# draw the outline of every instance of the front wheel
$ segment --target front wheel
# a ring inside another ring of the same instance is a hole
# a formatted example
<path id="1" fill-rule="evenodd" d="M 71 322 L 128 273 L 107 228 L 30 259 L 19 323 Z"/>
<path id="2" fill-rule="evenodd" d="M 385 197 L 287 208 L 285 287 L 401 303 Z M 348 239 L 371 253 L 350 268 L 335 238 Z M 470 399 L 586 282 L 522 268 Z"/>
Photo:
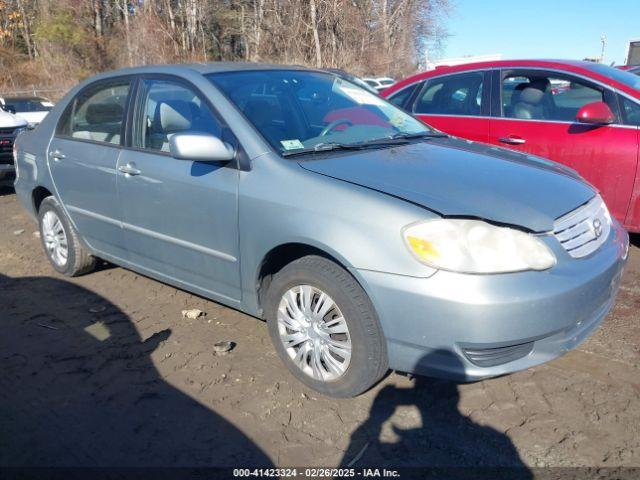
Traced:
<path id="1" fill-rule="evenodd" d="M 384 375 L 388 368 L 385 340 L 372 304 L 364 291 L 351 275 L 332 261 L 318 256 L 307 256 L 290 263 L 275 275 L 266 295 L 265 310 L 270 335 L 279 356 L 294 376 L 308 386 L 326 395 L 337 397 L 352 397 L 368 389 Z"/>

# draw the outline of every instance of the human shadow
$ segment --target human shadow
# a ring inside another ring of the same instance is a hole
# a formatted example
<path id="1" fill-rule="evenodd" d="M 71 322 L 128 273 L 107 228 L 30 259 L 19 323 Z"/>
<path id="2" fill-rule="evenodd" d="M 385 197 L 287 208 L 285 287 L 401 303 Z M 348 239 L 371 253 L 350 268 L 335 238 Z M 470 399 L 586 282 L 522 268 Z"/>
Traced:
<path id="1" fill-rule="evenodd" d="M 163 379 L 151 360 L 152 352 L 172 337 L 170 329 L 159 331 L 143 341 L 132 320 L 115 305 L 93 292 L 69 282 L 48 277 L 12 278 L 0 274 L 0 451 L 0 478 L 4 467 L 160 467 L 154 478 L 168 466 L 185 468 L 272 466 L 266 454 L 237 428 L 210 409 L 186 395 Z M 182 478 L 176 470 L 170 478 Z"/>
<path id="2" fill-rule="evenodd" d="M 402 473 L 403 478 L 428 478 L 466 479 L 487 478 L 532 479 L 532 475 L 521 459 L 515 447 L 506 435 L 490 427 L 477 424 L 458 411 L 459 393 L 457 384 L 451 381 L 418 376 L 413 387 L 401 388 L 388 384 L 377 393 L 366 421 L 355 430 L 341 462 L 342 467 L 351 466 L 357 468 L 410 468 Z M 420 364 L 430 364 L 431 355 L 441 363 L 443 358 L 448 358 L 448 364 L 462 366 L 460 360 L 452 353 L 440 349 L 422 358 Z M 404 428 L 395 424 L 409 417 L 411 424 L 415 424 L 417 415 L 421 427 Z"/>

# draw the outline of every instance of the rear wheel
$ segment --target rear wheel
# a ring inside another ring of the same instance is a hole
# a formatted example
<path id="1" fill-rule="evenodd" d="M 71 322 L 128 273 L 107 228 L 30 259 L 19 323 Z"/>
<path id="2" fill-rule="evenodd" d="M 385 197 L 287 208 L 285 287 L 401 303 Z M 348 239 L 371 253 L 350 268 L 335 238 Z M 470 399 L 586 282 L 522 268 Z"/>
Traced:
<path id="1" fill-rule="evenodd" d="M 363 392 L 380 379 L 388 369 L 385 341 L 376 314 L 367 295 L 351 275 L 339 266 L 327 259 L 317 256 L 308 256 L 292 262 L 274 276 L 266 296 L 265 309 L 270 334 L 275 347 L 283 362 L 298 379 L 310 387 L 324 394 L 337 397 L 351 397 Z"/>
<path id="2" fill-rule="evenodd" d="M 42 201 L 39 211 L 39 224 L 41 241 L 46 255 L 53 267 L 59 272 L 68 276 L 77 276 L 93 270 L 96 264 L 96 258 L 92 256 L 80 242 L 75 232 L 63 212 L 55 197 L 49 196 Z"/>

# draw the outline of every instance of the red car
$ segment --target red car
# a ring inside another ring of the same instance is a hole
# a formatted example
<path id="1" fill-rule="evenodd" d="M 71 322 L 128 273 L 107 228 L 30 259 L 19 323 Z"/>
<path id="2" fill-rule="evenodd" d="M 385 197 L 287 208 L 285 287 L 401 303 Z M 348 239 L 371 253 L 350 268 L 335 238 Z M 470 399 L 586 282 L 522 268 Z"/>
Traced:
<path id="1" fill-rule="evenodd" d="M 624 65 L 626 66 L 621 66 L 616 68 L 627 71 L 636 75 L 640 75 L 640 66 L 638 65 Z"/>
<path id="2" fill-rule="evenodd" d="M 563 61 L 514 60 L 486 62 L 439 68 L 407 78 L 384 91 L 382 95 L 435 128 L 458 137 L 505 147 L 550 159 L 575 169 L 601 192 L 612 214 L 630 231 L 640 232 L 640 177 L 639 154 L 640 120 L 640 77 L 619 69 L 591 62 Z"/>

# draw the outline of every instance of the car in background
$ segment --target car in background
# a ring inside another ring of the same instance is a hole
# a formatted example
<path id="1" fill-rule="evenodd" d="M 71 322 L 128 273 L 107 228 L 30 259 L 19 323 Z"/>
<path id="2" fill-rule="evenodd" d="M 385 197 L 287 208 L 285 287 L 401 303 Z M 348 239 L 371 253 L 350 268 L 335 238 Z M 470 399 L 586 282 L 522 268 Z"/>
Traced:
<path id="1" fill-rule="evenodd" d="M 19 116 L 28 122 L 28 124 L 33 126 L 40 123 L 52 108 L 55 105 L 47 99 L 42 97 L 28 96 L 20 97 L 0 97 L 0 107 L 6 111 Z"/>
<path id="2" fill-rule="evenodd" d="M 326 71 L 336 75 L 357 85 L 373 93 L 378 94 L 378 91 L 364 80 L 356 76 L 341 69 L 333 68 L 325 68 Z"/>
<path id="3" fill-rule="evenodd" d="M 0 109 L 0 182 L 5 183 L 13 181 L 15 169 L 13 155 L 13 147 L 16 136 L 27 128 L 28 124 L 24 119 Z"/>
<path id="4" fill-rule="evenodd" d="M 639 168 L 640 78 L 632 73 L 597 63 L 578 61 L 504 60 L 445 67 L 415 75 L 400 82 L 384 92 L 382 96 L 439 130 L 462 138 L 508 148 L 552 160 L 571 167 L 600 191 L 613 215 L 631 231 L 640 232 L 640 173 Z"/>
<path id="5" fill-rule="evenodd" d="M 380 77 L 376 79 L 383 88 L 388 88 L 395 84 L 397 82 L 393 79 L 388 77 Z"/>
<path id="6" fill-rule="evenodd" d="M 361 79 L 365 82 L 371 87 L 375 89 L 379 93 L 386 89 L 395 84 L 395 80 L 387 77 L 374 78 L 368 77 Z"/>
<path id="7" fill-rule="evenodd" d="M 632 73 L 636 75 L 640 75 L 640 65 L 624 65 L 617 68 Z"/>

